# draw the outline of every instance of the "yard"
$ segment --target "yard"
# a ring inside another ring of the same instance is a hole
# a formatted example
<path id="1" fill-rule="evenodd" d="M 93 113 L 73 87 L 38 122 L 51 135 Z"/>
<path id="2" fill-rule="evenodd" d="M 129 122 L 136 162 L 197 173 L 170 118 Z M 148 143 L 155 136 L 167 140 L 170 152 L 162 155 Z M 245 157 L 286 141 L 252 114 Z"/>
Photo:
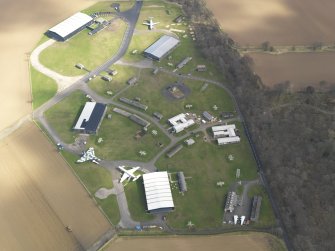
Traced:
<path id="1" fill-rule="evenodd" d="M 65 76 L 72 76 L 81 75 L 86 72 L 78 69 L 74 66 L 79 63 L 84 65 L 88 70 L 92 70 L 102 64 L 114 55 L 118 50 L 121 44 L 125 31 L 127 27 L 126 23 L 119 19 L 112 21 L 112 24 L 97 34 L 92 36 L 88 35 L 88 30 L 84 30 L 66 42 L 57 42 L 42 52 L 40 56 L 40 60 L 43 65 Z"/>

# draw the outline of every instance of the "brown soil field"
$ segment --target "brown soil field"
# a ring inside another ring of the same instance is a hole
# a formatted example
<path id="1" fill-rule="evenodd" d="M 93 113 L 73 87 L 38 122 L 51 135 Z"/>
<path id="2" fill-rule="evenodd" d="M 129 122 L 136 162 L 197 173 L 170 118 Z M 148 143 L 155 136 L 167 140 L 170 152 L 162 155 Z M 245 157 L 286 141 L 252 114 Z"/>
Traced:
<path id="1" fill-rule="evenodd" d="M 0 131 L 31 112 L 31 100 L 28 65 L 28 56 L 45 31 L 49 28 L 70 15 L 94 3 L 93 1 L 79 0 L 64 1 L 62 5 L 58 0 L 21 0 L 17 1 L 5 0 L 1 0 L 0 5 L 1 10 L 0 21 L 2 24 L 0 28 L 0 49 L 1 47 L 0 60 L 1 90 L 0 95 L 1 116 Z"/>
<path id="2" fill-rule="evenodd" d="M 73 174 L 67 165 L 48 140 L 33 123 L 28 122 L 0 143 L 0 195 L 1 200 L 0 209 L 0 236 L 1 250 L 73 250 L 79 247 L 88 248 L 111 228 L 110 224 L 96 206 L 86 191 Z M 66 231 L 65 226 L 69 226 L 74 230 L 70 233 Z"/>
<path id="3" fill-rule="evenodd" d="M 213 12 L 215 16 L 221 25 L 222 29 L 230 35 L 234 40 L 242 45 L 252 44 L 253 45 L 260 44 L 266 40 L 275 45 L 311 44 L 318 41 L 326 43 L 333 43 L 335 40 L 335 34 L 334 30 L 335 16 L 333 13 L 335 8 L 335 1 L 331 0 L 323 0 L 319 1 L 309 0 L 247 0 L 205 0 L 209 9 Z"/>
<path id="4" fill-rule="evenodd" d="M 122 251 L 127 250 L 150 251 L 159 250 L 164 251 L 168 251 L 172 250 L 177 251 L 201 251 L 205 250 L 208 251 L 215 250 L 229 251 L 233 250 L 236 251 L 255 250 L 259 251 L 280 250 L 285 250 L 279 240 L 267 234 L 257 233 L 252 233 L 248 234 L 230 234 L 211 236 L 183 237 L 158 237 L 154 238 L 150 237 L 126 238 L 116 238 L 105 251 Z"/>
<path id="5" fill-rule="evenodd" d="M 310 85 L 317 86 L 321 80 L 330 83 L 335 83 L 335 75 L 334 71 L 335 53 L 291 53 L 279 55 L 273 55 L 267 54 L 255 53 L 250 55 L 254 61 L 254 71 L 261 77 L 263 84 L 270 87 L 278 83 L 282 83 L 289 80 L 293 90 L 297 90 Z"/>

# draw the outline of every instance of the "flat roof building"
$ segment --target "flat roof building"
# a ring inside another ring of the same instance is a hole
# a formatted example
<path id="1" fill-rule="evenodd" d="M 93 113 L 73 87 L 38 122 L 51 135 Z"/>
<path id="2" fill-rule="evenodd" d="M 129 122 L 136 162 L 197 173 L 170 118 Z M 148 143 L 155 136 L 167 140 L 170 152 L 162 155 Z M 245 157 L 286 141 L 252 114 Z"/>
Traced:
<path id="1" fill-rule="evenodd" d="M 169 212 L 174 210 L 174 204 L 167 171 L 163 172 L 157 172 L 145 174 L 142 175 L 143 179 L 145 193 L 147 205 L 147 210 L 151 213 Z"/>
<path id="2" fill-rule="evenodd" d="M 154 43 L 150 46 L 144 51 L 144 56 L 155 60 L 160 60 L 172 51 L 180 42 L 178 39 L 167 35 L 165 35 L 160 38 Z"/>
<path id="3" fill-rule="evenodd" d="M 91 102 L 86 102 L 86 103 L 73 129 L 84 133 L 91 134 L 96 134 L 99 128 L 106 111 L 106 105 L 101 103 Z"/>
<path id="4" fill-rule="evenodd" d="M 186 114 L 182 113 L 182 114 L 177 115 L 173 117 L 168 120 L 169 122 L 173 127 L 173 131 L 176 133 L 178 133 L 195 124 L 194 120 L 192 119 L 186 119 Z"/>
<path id="5" fill-rule="evenodd" d="M 219 138 L 217 139 L 218 145 L 223 145 L 235 143 L 239 143 L 240 141 L 240 137 L 236 136 L 234 137 L 229 137 Z"/>
<path id="6" fill-rule="evenodd" d="M 46 34 L 50 37 L 58 41 L 65 41 L 67 40 L 82 30 L 88 25 L 89 25 L 93 22 L 93 18 L 90 16 L 86 14 L 79 12 L 78 12 L 60 23 L 49 29 Z"/>

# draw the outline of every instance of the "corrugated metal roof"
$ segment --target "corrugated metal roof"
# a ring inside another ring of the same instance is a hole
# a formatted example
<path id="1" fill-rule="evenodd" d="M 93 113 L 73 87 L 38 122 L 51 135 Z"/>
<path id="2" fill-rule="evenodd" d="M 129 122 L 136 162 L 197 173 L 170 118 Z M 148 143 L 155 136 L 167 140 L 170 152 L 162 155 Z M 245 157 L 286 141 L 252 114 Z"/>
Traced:
<path id="1" fill-rule="evenodd" d="M 49 29 L 49 31 L 53 32 L 64 38 L 76 30 L 82 27 L 93 20 L 94 19 L 90 16 L 86 14 L 79 12 L 78 12 L 60 23 Z"/>
<path id="2" fill-rule="evenodd" d="M 167 172 L 153 172 L 155 173 L 144 174 L 143 177 L 145 191 L 147 203 L 147 207 L 149 211 L 160 209 L 169 208 L 174 208 L 174 205 L 171 190 L 168 176 Z"/>
<path id="3" fill-rule="evenodd" d="M 144 51 L 144 53 L 150 54 L 155 57 L 160 58 L 164 56 L 166 54 L 177 45 L 178 45 L 180 41 L 177 39 L 173 37 L 166 35 L 164 35 L 153 44 Z"/>

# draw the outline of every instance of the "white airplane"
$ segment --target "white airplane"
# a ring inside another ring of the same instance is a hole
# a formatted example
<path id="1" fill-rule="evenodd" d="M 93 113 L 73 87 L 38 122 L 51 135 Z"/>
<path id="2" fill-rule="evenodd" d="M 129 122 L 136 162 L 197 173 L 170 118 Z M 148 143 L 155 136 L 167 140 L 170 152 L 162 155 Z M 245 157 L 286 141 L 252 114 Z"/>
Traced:
<path id="1" fill-rule="evenodd" d="M 147 21 L 143 23 L 143 24 L 148 26 L 149 30 L 151 30 L 155 27 L 153 26 L 159 23 L 159 22 L 154 23 L 153 20 L 152 22 L 153 17 L 149 17 L 149 20 L 145 20 Z"/>
<path id="2" fill-rule="evenodd" d="M 81 158 L 76 161 L 78 163 L 82 163 L 88 161 L 90 161 L 94 163 L 99 164 L 99 162 L 102 160 L 98 158 L 95 156 L 94 148 L 92 147 L 90 147 L 86 152 L 84 151 L 81 157 Z"/>
<path id="3" fill-rule="evenodd" d="M 133 167 L 132 169 L 128 170 L 125 169 L 125 166 L 119 166 L 118 169 L 123 172 L 123 174 L 120 180 L 119 179 L 119 183 L 122 183 L 123 181 L 133 179 L 132 181 L 136 181 L 141 175 L 139 175 L 135 176 L 134 173 L 139 169 L 141 168 L 139 167 Z"/>

